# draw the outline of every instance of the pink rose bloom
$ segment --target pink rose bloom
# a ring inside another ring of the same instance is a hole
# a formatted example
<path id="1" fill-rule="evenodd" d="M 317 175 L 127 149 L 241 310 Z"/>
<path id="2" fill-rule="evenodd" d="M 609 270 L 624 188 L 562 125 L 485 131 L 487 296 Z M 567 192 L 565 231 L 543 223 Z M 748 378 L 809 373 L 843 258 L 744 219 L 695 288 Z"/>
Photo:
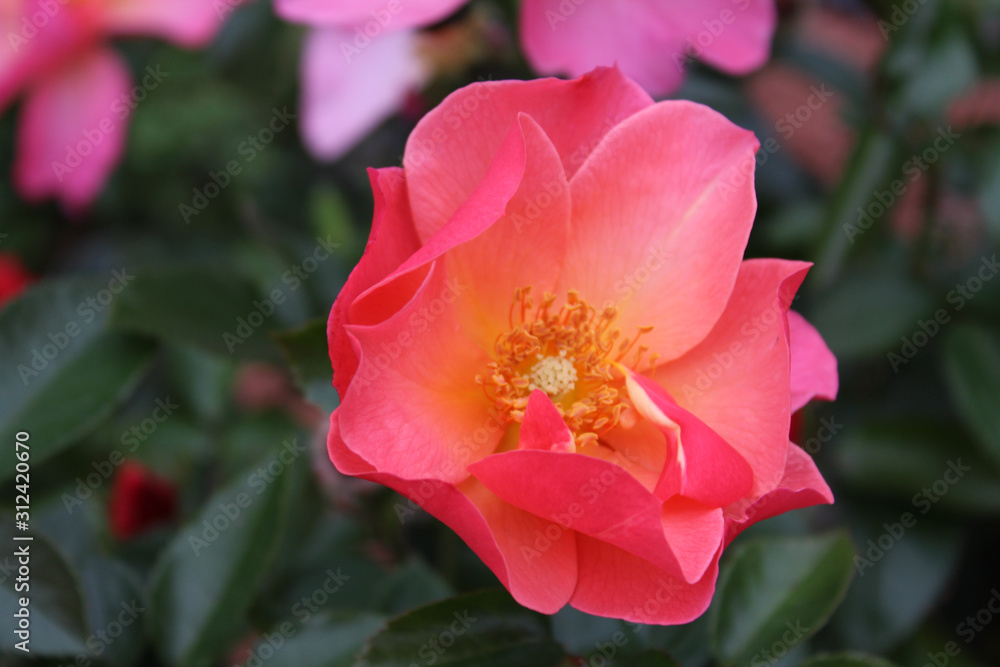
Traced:
<path id="1" fill-rule="evenodd" d="M 723 548 L 747 525 L 785 511 L 833 500 L 810 456 L 789 441 L 790 415 L 816 396 L 832 400 L 838 388 L 836 361 L 816 331 L 788 307 L 810 264 L 773 259 L 742 260 L 756 209 L 753 179 L 756 138 L 705 106 L 679 101 L 657 103 L 615 69 L 600 69 L 577 80 L 510 81 L 475 84 L 455 92 L 418 124 L 407 144 L 403 167 L 370 171 L 376 206 L 369 247 L 332 308 L 328 330 L 334 382 L 343 402 L 330 418 L 329 453 L 339 471 L 388 485 L 454 528 L 522 605 L 550 614 L 568 604 L 588 613 L 656 624 L 685 623 L 700 615 L 711 601 Z"/>
<path id="2" fill-rule="evenodd" d="M 682 82 L 685 63 L 694 57 L 730 74 L 744 75 L 763 65 L 769 57 L 771 41 L 776 25 L 775 0 L 524 0 L 521 11 L 521 31 L 524 51 L 534 67 L 541 73 L 579 76 L 597 66 L 614 64 L 653 95 L 665 95 L 677 89 Z"/>
<path id="3" fill-rule="evenodd" d="M 311 28 L 306 36 L 301 61 L 301 129 L 306 146 L 318 160 L 334 160 L 353 147 L 355 142 L 397 111 L 412 90 L 420 88 L 429 77 L 430 71 L 419 54 L 420 44 L 417 28 L 442 20 L 465 4 L 467 0 L 276 0 L 275 6 L 278 14 L 286 20 L 310 24 Z"/>
<path id="4" fill-rule="evenodd" d="M 16 189 L 30 201 L 56 196 L 70 212 L 78 212 L 94 200 L 123 152 L 129 112 L 134 103 L 131 97 L 133 82 L 125 64 L 106 43 L 115 36 L 146 35 L 161 37 L 186 47 L 201 46 L 212 38 L 222 22 L 216 4 L 205 0 L 5 0 L 0 10 L 0 31 L 7 42 L 0 51 L 0 111 L 8 107 L 19 93 L 24 94 L 13 176 Z M 162 76 L 151 66 L 142 83 L 148 87 L 158 85 Z"/>

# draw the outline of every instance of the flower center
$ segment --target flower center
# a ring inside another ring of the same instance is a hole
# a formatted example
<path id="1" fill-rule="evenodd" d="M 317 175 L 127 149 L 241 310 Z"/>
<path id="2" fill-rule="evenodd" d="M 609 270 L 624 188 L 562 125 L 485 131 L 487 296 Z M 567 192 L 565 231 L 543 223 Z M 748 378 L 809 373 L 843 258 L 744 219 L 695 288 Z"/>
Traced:
<path id="1" fill-rule="evenodd" d="M 649 351 L 648 346 L 638 344 L 640 337 L 650 332 L 653 327 L 640 327 L 634 337 L 622 339 L 621 330 L 613 326 L 619 312 L 612 305 L 599 310 L 590 305 L 574 291 L 569 291 L 565 304 L 558 310 L 553 309 L 557 297 L 546 292 L 536 308 L 530 286 L 515 291 L 509 318 L 510 330 L 498 336 L 495 347 L 495 360 L 488 365 L 488 372 L 475 378 L 508 422 L 522 422 L 531 391 L 541 390 L 549 396 L 573 433 L 578 445 L 594 440 L 618 425 L 624 412 L 631 406 L 625 394 L 623 367 L 637 368 Z M 658 355 L 649 356 L 649 366 L 654 365 Z"/>

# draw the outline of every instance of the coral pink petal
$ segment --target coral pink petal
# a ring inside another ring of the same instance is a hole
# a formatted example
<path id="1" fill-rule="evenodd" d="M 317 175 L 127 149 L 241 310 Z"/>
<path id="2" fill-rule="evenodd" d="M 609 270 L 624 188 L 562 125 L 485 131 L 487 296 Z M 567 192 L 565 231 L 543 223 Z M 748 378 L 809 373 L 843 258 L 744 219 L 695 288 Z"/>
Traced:
<path id="1" fill-rule="evenodd" d="M 276 0 L 275 5 L 276 14 L 289 21 L 332 26 L 356 26 L 359 43 L 363 45 L 365 36 L 373 43 L 383 38 L 386 33 L 408 28 L 421 27 L 445 19 L 469 0 L 357 0 L 343 1 L 321 0 Z M 352 31 L 349 38 L 353 45 L 356 34 Z"/>
<path id="2" fill-rule="evenodd" d="M 136 36 L 156 36 L 186 47 L 196 47 L 203 46 L 212 40 L 230 13 L 230 4 L 225 0 L 208 1 L 204 0 L 116 0 L 105 4 L 105 26 L 107 31 L 114 34 Z"/>
<path id="3" fill-rule="evenodd" d="M 818 470 L 811 456 L 794 443 L 789 443 L 788 455 L 783 476 L 776 488 L 754 502 L 746 502 L 726 513 L 735 517 L 727 524 L 726 544 L 750 525 L 774 516 L 793 510 L 821 504 L 832 504 L 834 500 L 833 494 Z"/>
<path id="4" fill-rule="evenodd" d="M 536 450 L 519 450 L 492 455 L 469 467 L 472 474 L 504 501 L 540 516 L 552 519 L 569 528 L 616 545 L 692 582 L 699 580 L 721 543 L 724 525 L 721 510 L 703 507 L 682 499 L 679 504 L 669 503 L 665 505 L 620 466 L 606 460 L 578 454 Z M 542 484 L 534 475 L 534 471 L 559 471 L 547 476 Z"/>
<path id="5" fill-rule="evenodd" d="M 831 401 L 835 399 L 839 388 L 839 380 L 836 359 L 817 330 L 797 312 L 790 310 L 788 314 L 791 366 L 791 409 L 794 413 L 814 398 Z"/>
<path id="6" fill-rule="evenodd" d="M 718 575 L 718 558 L 721 552 L 721 544 L 703 577 L 694 584 L 688 584 L 668 572 L 629 552 L 597 539 L 577 534 L 578 584 L 569 604 L 581 611 L 595 615 L 623 619 L 630 622 L 670 625 L 688 623 L 703 614 L 711 601 Z"/>
<path id="7" fill-rule="evenodd" d="M 722 313 L 733 287 L 756 210 L 753 175 L 758 144 L 753 134 L 736 126 L 715 111 L 693 102 L 663 102 L 633 115 L 609 134 L 572 180 L 573 230 L 559 293 L 576 288 L 592 305 L 614 304 L 621 312 L 616 325 L 625 337 L 635 336 L 640 326 L 656 325 L 641 341 L 665 361 L 679 357 L 705 338 Z"/>
<path id="8" fill-rule="evenodd" d="M 386 168 L 381 170 L 369 169 L 369 176 L 374 196 L 375 210 L 369 239 L 363 256 L 351 273 L 332 308 L 328 326 L 329 347 L 332 364 L 337 371 L 334 377 L 334 383 L 340 396 L 344 396 L 357 367 L 357 354 L 344 327 L 351 322 L 347 317 L 348 306 L 363 292 L 387 276 L 419 248 L 409 209 L 405 177 L 401 168 Z"/>
<path id="9" fill-rule="evenodd" d="M 790 370 L 788 333 L 785 314 L 810 265 L 802 262 L 762 259 L 743 262 L 731 297 L 721 318 L 706 339 L 682 358 L 659 367 L 654 378 L 682 407 L 695 415 L 717 433 L 747 460 L 754 472 L 753 497 L 773 489 L 780 479 L 786 455 L 790 418 Z"/>
<path id="10" fill-rule="evenodd" d="M 647 3 L 634 0 L 618 0 L 614 2 L 566 2 L 562 0 L 523 0 L 520 20 L 523 46 L 528 59 L 536 70 L 546 74 L 568 74 L 578 76 L 598 66 L 617 65 L 623 73 L 654 95 L 663 95 L 674 91 L 683 80 L 683 33 L 661 27 L 660 17 Z"/>
<path id="11" fill-rule="evenodd" d="M 351 307 L 351 314 L 379 310 L 387 300 L 386 291 L 412 282 L 408 276 L 415 271 L 423 271 L 427 262 L 440 261 L 462 292 L 462 298 L 455 308 L 462 330 L 492 354 L 497 335 L 511 328 L 510 314 L 515 290 L 532 283 L 539 292 L 551 288 L 560 270 L 569 233 L 569 190 L 554 146 L 530 116 L 520 115 L 479 187 L 455 214 L 449 223 L 430 239 L 391 276 L 364 295 Z M 411 174 L 406 172 L 410 193 L 416 187 Z M 547 197 L 545 207 L 537 203 L 543 194 Z"/>
<path id="12" fill-rule="evenodd" d="M 492 350 L 498 334 L 520 323 L 519 311 L 511 320 L 511 308 L 516 290 L 533 285 L 536 302 L 542 298 L 542 292 L 554 287 L 562 267 L 562 259 L 569 241 L 571 206 L 569 186 L 556 149 L 538 124 L 529 116 L 522 114 L 515 126 L 520 132 L 525 152 L 524 172 L 518 189 L 508 202 L 503 216 L 479 236 L 453 248 L 444 255 L 449 275 L 469 288 L 469 298 L 477 299 L 475 304 L 465 303 L 463 325 L 466 331 Z"/>
<path id="13" fill-rule="evenodd" d="M 128 120 L 113 112 L 114 101 L 127 94 L 131 86 L 129 73 L 116 54 L 109 50 L 98 50 L 77 60 L 56 78 L 46 80 L 33 89 L 23 106 L 14 171 L 15 186 L 25 199 L 38 200 L 51 196 L 58 197 L 69 211 L 78 211 L 87 207 L 99 194 L 108 176 L 122 156 Z"/>
<path id="14" fill-rule="evenodd" d="M 519 450 L 539 450 L 565 452 L 576 452 L 573 435 L 563 418 L 545 393 L 539 390 L 534 390 L 530 395 L 521 427 L 519 438 Z"/>
<path id="15" fill-rule="evenodd" d="M 453 93 L 420 121 L 408 140 L 404 157 L 404 166 L 411 181 L 411 204 L 420 237 L 425 240 L 440 230 L 481 182 L 520 113 L 528 114 L 537 122 L 556 148 L 569 179 L 583 163 L 603 136 L 626 118 L 653 103 L 642 89 L 615 69 L 599 69 L 575 81 L 544 80 L 487 82 L 472 84 Z"/>
<path id="16" fill-rule="evenodd" d="M 362 50 L 351 47 L 351 33 L 343 28 L 329 27 L 312 30 L 306 36 L 302 54 L 301 75 L 301 129 L 306 146 L 318 160 L 332 160 L 340 157 L 358 141 L 398 110 L 409 93 L 423 85 L 428 74 L 417 53 L 417 35 L 409 30 L 384 35 Z"/>
<path id="17" fill-rule="evenodd" d="M 694 55 L 699 59 L 731 74 L 746 74 L 762 66 L 770 56 L 771 42 L 777 23 L 775 0 L 744 0 L 738 3 L 731 0 L 660 0 L 657 4 L 661 32 L 671 34 L 685 43 L 685 55 Z"/>
<path id="18" fill-rule="evenodd" d="M 493 452 L 505 430 L 503 421 L 489 410 L 491 403 L 474 380 L 486 367 L 489 360 L 480 347 L 467 340 L 456 317 L 456 302 L 470 298 L 435 264 L 427 272 L 412 298 L 406 285 L 406 300 L 391 317 L 373 325 L 351 324 L 346 327 L 358 350 L 359 366 L 342 400 L 341 435 L 350 448 L 380 471 L 406 479 L 437 479 L 456 484 L 468 476 L 465 466 Z M 382 291 L 389 298 L 395 296 L 388 293 L 398 282 Z M 352 307 L 351 318 L 357 321 Z"/>
<path id="19" fill-rule="evenodd" d="M 669 463 L 680 473 L 672 476 L 667 469 L 655 492 L 664 499 L 676 493 L 711 507 L 724 507 L 746 496 L 753 486 L 753 472 L 745 458 L 702 421 L 682 408 L 656 383 L 643 376 L 630 373 L 627 378 L 629 396 L 638 411 L 648 420 L 659 426 L 674 444 L 673 452 L 675 459 Z"/>
<path id="20" fill-rule="evenodd" d="M 502 502 L 475 480 L 470 479 L 459 488 L 434 479 L 404 480 L 389 474 L 378 472 L 350 450 L 339 436 L 337 411 L 332 417 L 328 444 L 331 458 L 339 471 L 383 484 L 406 496 L 453 529 L 498 577 L 520 604 L 543 613 L 554 613 L 565 605 L 574 591 L 577 581 L 576 535 L 573 531 Z"/>

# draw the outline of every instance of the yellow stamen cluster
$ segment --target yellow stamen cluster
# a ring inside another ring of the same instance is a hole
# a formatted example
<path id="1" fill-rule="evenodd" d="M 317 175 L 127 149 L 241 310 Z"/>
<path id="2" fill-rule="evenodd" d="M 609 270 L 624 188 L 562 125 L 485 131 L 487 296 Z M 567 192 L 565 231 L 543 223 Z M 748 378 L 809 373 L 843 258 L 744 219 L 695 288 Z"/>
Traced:
<path id="1" fill-rule="evenodd" d="M 508 421 L 522 422 L 530 393 L 538 388 L 549 396 L 573 433 L 578 445 L 593 441 L 616 426 L 630 405 L 625 394 L 622 366 L 637 368 L 649 350 L 647 345 L 637 345 L 639 337 L 651 331 L 653 327 L 640 327 L 635 337 L 622 339 L 621 331 L 613 326 L 618 316 L 618 310 L 612 305 L 599 310 L 590 305 L 575 291 L 569 291 L 565 304 L 555 311 L 556 296 L 546 292 L 536 308 L 530 287 L 516 289 L 509 316 L 510 330 L 498 336 L 495 347 L 495 360 L 490 363 L 486 374 L 477 376 L 476 380 Z M 650 364 L 655 363 L 657 355 L 652 355 Z"/>

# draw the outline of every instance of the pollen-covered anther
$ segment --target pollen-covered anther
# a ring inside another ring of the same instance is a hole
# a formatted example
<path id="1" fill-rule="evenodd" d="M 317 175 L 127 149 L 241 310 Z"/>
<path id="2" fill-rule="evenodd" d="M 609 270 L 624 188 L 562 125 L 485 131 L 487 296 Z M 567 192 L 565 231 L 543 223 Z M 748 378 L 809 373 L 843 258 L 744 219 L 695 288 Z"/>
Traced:
<path id="1" fill-rule="evenodd" d="M 637 345 L 640 338 L 651 331 L 652 327 L 639 327 L 635 336 L 624 339 L 621 331 L 613 326 L 619 313 L 613 305 L 598 309 L 591 306 L 575 291 L 568 292 L 564 305 L 555 311 L 556 296 L 546 292 L 536 308 L 529 286 L 516 289 L 509 313 L 510 330 L 498 336 L 495 347 L 495 357 L 484 374 L 476 376 L 476 380 L 508 421 L 522 422 L 528 398 L 533 391 L 540 390 L 548 395 L 575 436 L 578 445 L 597 440 L 618 424 L 631 405 L 625 395 L 623 366 L 637 370 L 649 351 L 649 345 Z M 651 368 L 660 355 L 653 354 L 645 364 Z"/>

